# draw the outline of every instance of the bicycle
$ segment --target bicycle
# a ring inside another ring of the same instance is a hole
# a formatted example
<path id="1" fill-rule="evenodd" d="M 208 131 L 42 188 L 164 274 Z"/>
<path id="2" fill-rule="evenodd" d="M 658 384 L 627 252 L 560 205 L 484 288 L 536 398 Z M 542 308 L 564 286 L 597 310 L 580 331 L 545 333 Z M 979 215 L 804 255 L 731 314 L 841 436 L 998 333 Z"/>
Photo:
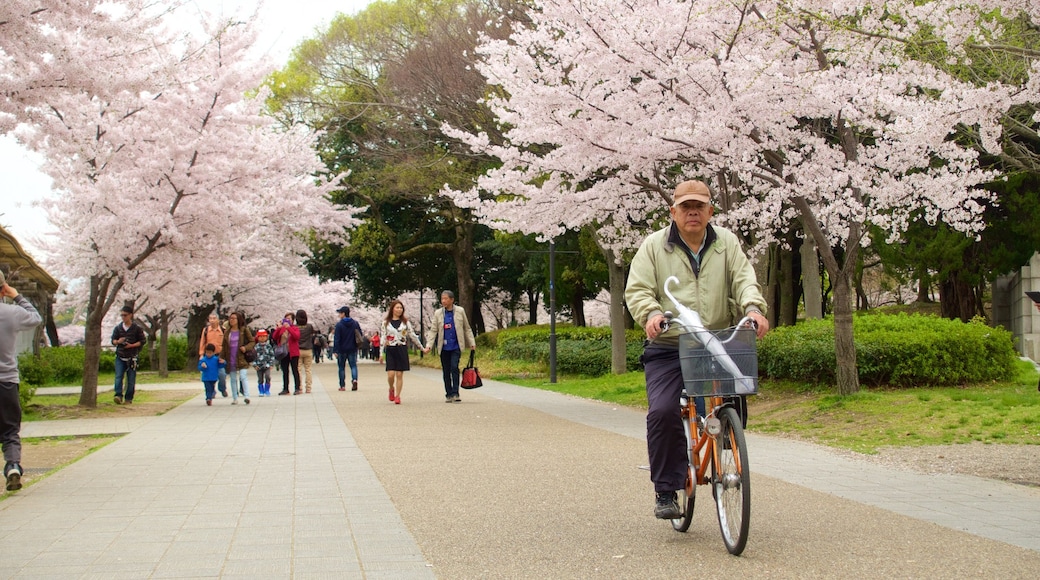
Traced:
<path id="1" fill-rule="evenodd" d="M 697 485 L 710 485 L 716 505 L 721 533 L 728 552 L 740 556 L 747 543 L 750 519 L 750 475 L 743 421 L 734 404 L 743 402 L 743 397 L 757 393 L 757 359 L 754 324 L 749 318 L 742 319 L 736 326 L 719 331 L 709 331 L 703 328 L 697 313 L 680 304 L 668 290 L 669 283 L 679 281 L 671 276 L 665 283 L 665 292 L 680 312 L 679 318 L 666 311 L 666 326 L 677 320 L 686 330 L 680 337 L 680 360 L 684 382 L 684 389 L 679 401 L 688 447 L 689 469 L 685 488 L 679 491 L 680 517 L 670 520 L 675 531 L 686 532 L 691 525 Z M 695 403 L 697 398 L 705 398 L 705 416 L 698 416 Z"/>

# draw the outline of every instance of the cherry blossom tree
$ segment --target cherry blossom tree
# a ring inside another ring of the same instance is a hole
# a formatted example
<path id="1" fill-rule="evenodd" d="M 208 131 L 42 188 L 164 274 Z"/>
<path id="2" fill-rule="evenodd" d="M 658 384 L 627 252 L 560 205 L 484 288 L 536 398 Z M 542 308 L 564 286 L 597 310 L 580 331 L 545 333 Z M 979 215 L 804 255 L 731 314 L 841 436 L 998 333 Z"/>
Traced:
<path id="1" fill-rule="evenodd" d="M 240 276 L 242 244 L 258 229 L 278 254 L 299 255 L 307 249 L 301 234 L 334 235 L 352 223 L 351 211 L 336 211 L 326 197 L 333 182 L 317 178 L 324 170 L 312 147 L 314 136 L 307 130 L 278 128 L 263 113 L 264 93 L 254 94 L 270 67 L 246 57 L 255 37 L 253 22 L 206 21 L 204 37 L 188 36 L 175 43 L 138 43 L 110 74 L 115 85 L 148 71 L 148 89 L 107 92 L 57 91 L 26 111 L 28 129 L 18 132 L 22 141 L 46 156 L 43 170 L 53 178 L 59 195 L 48 204 L 49 217 L 60 233 L 49 263 L 63 279 L 86 279 L 88 286 L 86 357 L 81 405 L 96 405 L 97 367 L 105 315 L 120 296 L 147 297 L 159 304 L 158 290 L 168 281 L 193 273 L 192 267 L 209 262 L 225 276 Z M 131 45 L 147 39 L 120 37 Z M 79 55 L 70 51 L 69 58 L 89 58 L 90 52 Z"/>
<path id="2" fill-rule="evenodd" d="M 833 285 L 839 393 L 851 393 L 859 389 L 852 335 L 851 280 L 860 247 L 867 243 L 866 224 L 877 225 L 894 239 L 914 220 L 942 221 L 969 236 L 977 234 L 981 204 L 991 198 L 975 186 L 994 177 L 979 169 L 976 153 L 954 140 L 956 127 L 971 127 L 989 150 L 998 150 L 999 118 L 1013 102 L 1036 96 L 1036 66 L 1027 86 L 971 85 L 910 57 L 912 45 L 939 43 L 956 59 L 964 44 L 997 37 L 1000 21 L 981 17 L 986 10 L 999 9 L 1007 16 L 1026 10 L 1036 19 L 1036 7 L 1023 0 L 987 0 L 973 6 L 941 0 L 923 3 L 898 0 L 881 6 L 861 1 L 790 0 L 750 3 L 659 1 L 652 7 L 616 0 L 544 0 L 531 13 L 533 25 L 519 29 L 506 41 L 487 40 L 479 51 L 486 58 L 481 70 L 502 92 L 489 100 L 505 139 L 492 139 L 493 132 L 450 132 L 479 151 L 499 158 L 502 167 L 487 174 L 470 191 L 448 192 L 459 206 L 470 207 L 495 227 L 555 237 L 565 230 L 594 224 L 600 245 L 619 257 L 638 245 L 647 223 L 661 223 L 674 184 L 685 178 L 703 178 L 715 188 L 719 221 L 742 232 L 760 250 L 804 223 L 816 244 Z M 612 326 L 617 339 L 622 286 L 612 271 Z"/>

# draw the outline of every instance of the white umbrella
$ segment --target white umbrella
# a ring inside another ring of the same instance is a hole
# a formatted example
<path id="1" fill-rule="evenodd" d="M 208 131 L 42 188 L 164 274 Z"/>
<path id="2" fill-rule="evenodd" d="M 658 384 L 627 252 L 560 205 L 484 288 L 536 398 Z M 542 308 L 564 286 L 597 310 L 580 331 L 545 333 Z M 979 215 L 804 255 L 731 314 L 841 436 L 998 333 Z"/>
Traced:
<path id="1" fill-rule="evenodd" d="M 705 328 L 698 313 L 679 302 L 670 292 L 668 288 L 673 281 L 677 286 L 680 282 L 674 275 L 666 280 L 664 291 L 667 296 L 673 303 L 678 311 L 678 315 L 673 319 L 678 321 L 684 328 L 693 333 L 720 365 L 734 377 L 735 394 L 748 394 L 756 391 L 754 378 L 744 374 L 742 372 L 727 351 L 722 341 L 716 335 Z"/>

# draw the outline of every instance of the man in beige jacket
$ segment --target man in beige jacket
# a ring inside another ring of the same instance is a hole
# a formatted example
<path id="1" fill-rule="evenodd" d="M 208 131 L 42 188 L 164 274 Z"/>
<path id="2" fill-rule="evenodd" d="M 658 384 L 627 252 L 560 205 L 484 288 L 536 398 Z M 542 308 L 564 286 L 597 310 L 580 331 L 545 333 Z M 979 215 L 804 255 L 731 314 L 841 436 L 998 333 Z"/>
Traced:
<path id="1" fill-rule="evenodd" d="M 666 279 L 675 275 L 681 283 L 673 291 L 676 299 L 699 314 L 707 330 L 718 330 L 736 323 L 735 317 L 749 316 L 756 322 L 759 338 L 770 328 L 763 314 L 766 304 L 752 267 L 734 232 L 709 224 L 714 212 L 708 187 L 700 181 L 685 181 L 676 188 L 670 210 L 672 220 L 669 226 L 646 237 L 632 262 L 625 292 L 626 303 L 635 321 L 643 327 L 650 342 L 641 358 L 644 366 L 648 399 L 647 436 L 651 477 L 657 493 L 655 516 L 662 519 L 679 518 L 676 490 L 684 487 L 688 469 L 685 434 L 677 401 L 684 386 L 678 351 L 679 328 L 673 326 L 668 332 L 661 333 L 666 311 L 679 312 L 663 292 Z M 697 399 L 697 413 L 704 415 L 704 399 Z"/>
<path id="2" fill-rule="evenodd" d="M 437 349 L 440 356 L 446 397 L 445 402 L 462 402 L 459 396 L 460 374 L 459 366 L 462 352 L 467 349 L 472 351 L 476 348 L 474 335 L 466 314 L 462 308 L 455 305 L 455 297 L 452 291 L 444 290 L 440 297 L 442 308 L 437 310 L 434 314 L 433 324 L 427 334 L 426 343 Z M 429 352 L 432 347 L 427 347 L 424 352 Z"/>

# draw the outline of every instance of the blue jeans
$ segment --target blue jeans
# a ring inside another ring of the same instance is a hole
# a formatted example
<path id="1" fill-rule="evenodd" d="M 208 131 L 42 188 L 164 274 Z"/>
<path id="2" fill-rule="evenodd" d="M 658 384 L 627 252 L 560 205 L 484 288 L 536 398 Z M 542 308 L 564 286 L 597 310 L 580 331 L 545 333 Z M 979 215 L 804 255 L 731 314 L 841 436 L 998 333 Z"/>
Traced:
<path id="1" fill-rule="evenodd" d="M 461 358 L 461 350 L 456 350 L 446 351 L 442 350 L 440 354 L 441 365 L 446 397 L 459 397 L 460 373 L 459 366 Z"/>
<path id="2" fill-rule="evenodd" d="M 357 359 L 357 350 L 352 351 L 342 352 L 336 354 L 338 369 L 339 388 L 344 388 L 346 376 L 346 365 L 349 364 L 351 372 L 351 377 L 355 382 L 358 378 Z"/>
<path id="3" fill-rule="evenodd" d="M 249 399 L 249 391 L 247 378 L 248 374 L 247 369 L 233 369 L 231 373 L 228 374 L 233 400 L 237 401 L 239 394 L 239 383 L 241 386 L 244 398 Z"/>
<path id="4" fill-rule="evenodd" d="M 216 381 L 207 381 L 203 380 L 204 385 L 206 400 L 211 400 L 215 397 L 216 385 Z"/>
<path id="5" fill-rule="evenodd" d="M 124 360 L 117 356 L 115 360 L 115 378 L 114 393 L 116 397 L 123 397 L 125 401 L 132 401 L 135 393 L 136 371 L 136 360 Z M 124 395 L 124 375 L 126 379 L 126 387 Z"/>
<path id="6" fill-rule="evenodd" d="M 221 367 L 223 368 L 219 368 L 218 375 L 217 387 L 224 397 L 228 396 L 227 395 L 227 385 L 226 387 L 227 376 L 225 368 Z"/>

